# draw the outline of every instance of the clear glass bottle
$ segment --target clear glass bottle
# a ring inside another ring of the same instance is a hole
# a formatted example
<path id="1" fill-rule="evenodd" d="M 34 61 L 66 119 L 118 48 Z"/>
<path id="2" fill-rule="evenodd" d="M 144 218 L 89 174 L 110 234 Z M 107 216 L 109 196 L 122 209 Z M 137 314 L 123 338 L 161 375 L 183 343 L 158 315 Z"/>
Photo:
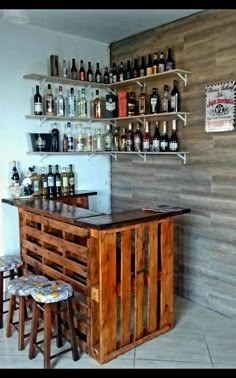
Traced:
<path id="1" fill-rule="evenodd" d="M 142 151 L 142 134 L 140 130 L 140 126 L 138 122 L 136 128 L 134 135 L 134 150 L 135 152 L 139 152 Z"/>
<path id="2" fill-rule="evenodd" d="M 45 98 L 45 103 L 46 115 L 49 116 L 54 116 L 55 114 L 55 106 L 54 97 L 52 93 L 51 84 L 48 84 L 47 92 Z"/>
<path id="3" fill-rule="evenodd" d="M 69 194 L 69 181 L 67 169 L 66 167 L 63 167 L 62 174 L 61 172 L 62 186 L 61 188 L 62 196 L 68 196 Z"/>
<path id="4" fill-rule="evenodd" d="M 113 149 L 113 137 L 111 129 L 111 125 L 109 124 L 107 124 L 105 133 L 104 134 L 104 143 L 105 151 L 112 151 Z"/>
<path id="5" fill-rule="evenodd" d="M 170 112 L 171 108 L 170 110 L 170 100 L 169 87 L 168 85 L 164 85 L 164 90 L 163 95 L 161 101 L 161 110 L 163 113 Z"/>
<path id="6" fill-rule="evenodd" d="M 93 138 L 91 130 L 91 127 L 88 126 L 86 129 L 86 141 L 85 146 L 86 152 L 92 152 L 93 148 Z"/>
<path id="7" fill-rule="evenodd" d="M 160 135 L 158 121 L 156 121 L 155 124 L 155 131 L 153 137 L 152 144 L 152 148 L 153 152 L 160 152 Z"/>
<path id="8" fill-rule="evenodd" d="M 77 127 L 77 135 L 76 139 L 77 139 L 76 151 L 79 152 L 84 152 L 85 148 L 85 139 L 84 130 L 82 124 L 79 123 Z"/>
<path id="9" fill-rule="evenodd" d="M 96 151 L 99 152 L 104 150 L 104 146 L 103 139 L 101 132 L 101 128 L 97 128 L 96 140 L 97 144 L 96 147 Z"/>
<path id="10" fill-rule="evenodd" d="M 79 113 L 79 118 L 87 118 L 88 116 L 88 106 L 86 97 L 85 92 L 85 88 L 82 88 L 81 91 L 81 95 L 78 105 L 79 103 L 79 108 L 78 115 Z"/>
<path id="11" fill-rule="evenodd" d="M 99 90 L 96 90 L 96 96 L 94 100 L 94 118 L 101 118 L 101 98 L 99 96 Z"/>
<path id="12" fill-rule="evenodd" d="M 64 117 L 65 115 L 65 100 L 63 95 L 62 86 L 59 86 L 58 93 L 58 94 L 55 101 L 55 110 L 56 116 L 60 117 Z"/>
<path id="13" fill-rule="evenodd" d="M 151 139 L 150 135 L 149 124 L 147 120 L 145 123 L 145 129 L 143 139 L 143 151 L 145 152 L 149 152 L 150 150 L 150 145 Z"/>
<path id="14" fill-rule="evenodd" d="M 74 88 L 70 88 L 70 92 L 67 99 L 67 116 L 72 118 L 76 117 L 76 96 L 74 94 Z"/>

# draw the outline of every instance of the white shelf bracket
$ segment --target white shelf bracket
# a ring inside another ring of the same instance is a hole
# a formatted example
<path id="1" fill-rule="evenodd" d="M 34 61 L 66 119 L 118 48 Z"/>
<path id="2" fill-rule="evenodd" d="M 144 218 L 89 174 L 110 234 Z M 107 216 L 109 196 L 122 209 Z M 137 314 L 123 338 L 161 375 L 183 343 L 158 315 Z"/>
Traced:
<path id="1" fill-rule="evenodd" d="M 177 117 L 183 121 L 184 126 L 186 126 L 187 122 L 187 115 L 185 114 L 186 115 L 178 114 L 177 113 Z"/>
<path id="2" fill-rule="evenodd" d="M 90 160 L 95 157 L 96 153 L 95 152 L 90 154 L 89 153 L 88 160 Z"/>
<path id="3" fill-rule="evenodd" d="M 184 164 L 186 164 L 186 160 L 187 156 L 186 153 L 177 153 L 177 156 L 181 159 L 182 159 Z"/>
<path id="4" fill-rule="evenodd" d="M 144 154 L 137 152 L 136 154 L 143 159 L 143 160 L 145 164 L 147 160 L 145 152 Z"/>
<path id="5" fill-rule="evenodd" d="M 41 119 L 40 120 L 40 127 L 42 127 L 42 125 L 46 122 L 47 118 L 45 117 Z"/>
<path id="6" fill-rule="evenodd" d="M 115 161 L 117 161 L 117 155 L 118 154 L 114 153 L 109 154 L 114 158 Z"/>
<path id="7" fill-rule="evenodd" d="M 108 87 L 107 90 L 113 94 L 116 94 L 116 90 Z"/>
<path id="8" fill-rule="evenodd" d="M 42 88 L 45 84 L 47 80 L 46 79 L 43 79 L 39 80 L 40 89 L 42 89 Z"/>
<path id="9" fill-rule="evenodd" d="M 177 75 L 184 81 L 184 85 L 187 86 L 187 74 L 182 75 L 181 73 L 177 72 Z"/>
<path id="10" fill-rule="evenodd" d="M 110 121 L 109 124 L 110 124 L 114 127 L 116 127 L 116 121 L 112 122 L 114 121 Z"/>
<path id="11" fill-rule="evenodd" d="M 140 81 L 135 81 L 136 84 L 140 87 L 144 86 L 143 85 L 143 83 L 138 82 Z"/>
<path id="12" fill-rule="evenodd" d="M 137 117 L 137 121 L 143 125 L 144 127 L 145 123 L 145 117 L 144 119 L 138 118 Z"/>
<path id="13" fill-rule="evenodd" d="M 41 162 L 49 155 L 46 154 L 42 154 L 41 157 Z"/>

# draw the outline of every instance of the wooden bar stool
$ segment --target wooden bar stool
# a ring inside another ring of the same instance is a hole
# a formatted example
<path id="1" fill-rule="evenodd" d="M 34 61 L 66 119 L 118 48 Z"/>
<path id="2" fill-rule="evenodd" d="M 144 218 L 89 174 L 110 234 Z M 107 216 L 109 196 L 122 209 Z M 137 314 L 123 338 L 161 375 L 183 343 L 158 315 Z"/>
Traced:
<path id="1" fill-rule="evenodd" d="M 32 313 L 32 325 L 30 338 L 29 357 L 31 359 L 35 358 L 36 354 L 36 348 L 44 355 L 44 368 L 51 368 L 50 360 L 53 358 L 71 350 L 73 360 L 77 361 L 80 357 L 77 346 L 76 338 L 73 315 L 72 299 L 73 295 L 73 289 L 71 285 L 58 280 L 59 281 L 49 281 L 49 283 L 43 287 L 35 287 L 31 292 L 32 298 L 34 299 Z M 57 332 L 56 336 L 57 340 L 57 347 L 62 347 L 61 317 L 61 312 L 64 311 L 67 319 L 70 333 L 70 340 L 71 347 L 51 356 L 51 340 L 52 336 L 51 332 L 52 324 L 52 317 L 53 313 L 55 316 Z M 43 313 L 44 327 L 44 340 L 37 342 L 38 324 L 40 309 Z M 43 342 L 44 344 L 43 349 L 38 346 Z"/>
<path id="2" fill-rule="evenodd" d="M 18 256 L 14 255 L 8 255 L 4 256 L 1 256 L 0 259 L 0 329 L 4 328 L 3 327 L 3 315 L 9 311 L 3 309 L 4 303 L 8 301 L 10 299 L 3 299 L 4 285 L 4 280 L 8 278 L 11 280 L 17 275 L 22 275 L 21 267 L 23 263 L 22 259 Z"/>
<path id="3" fill-rule="evenodd" d="M 25 334 L 25 321 L 32 319 L 28 318 L 26 308 L 26 299 L 30 294 L 33 288 L 37 286 L 45 285 L 49 281 L 46 277 L 39 275 L 30 275 L 28 276 L 22 276 L 14 279 L 9 282 L 8 288 L 8 292 L 10 295 L 8 314 L 6 330 L 6 336 L 9 337 L 12 335 L 12 329 L 14 328 L 19 332 L 18 341 L 18 350 L 24 349 L 24 338 L 30 335 L 29 333 Z M 16 307 L 16 298 L 18 298 L 19 304 L 19 317 L 17 321 L 14 321 L 14 315 Z"/>

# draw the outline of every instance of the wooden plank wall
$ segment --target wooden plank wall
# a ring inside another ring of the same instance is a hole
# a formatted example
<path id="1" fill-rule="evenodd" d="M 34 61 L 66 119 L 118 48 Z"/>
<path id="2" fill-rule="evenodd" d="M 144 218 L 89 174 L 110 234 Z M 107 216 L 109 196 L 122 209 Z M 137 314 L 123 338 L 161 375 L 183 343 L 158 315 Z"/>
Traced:
<path id="1" fill-rule="evenodd" d="M 236 10 L 209 10 L 115 43 L 111 45 L 111 62 L 117 63 L 156 52 L 167 51 L 167 47 L 172 47 L 177 68 L 185 69 L 191 71 L 187 88 L 181 84 L 182 110 L 190 112 L 186 128 L 179 120 L 177 126 L 182 150 L 189 151 L 186 166 L 176 157 L 152 156 L 145 163 L 137 156 L 123 156 L 112 162 L 112 211 L 120 211 L 148 205 L 167 203 L 192 208 L 191 214 L 175 217 L 175 291 L 186 298 L 232 317 L 236 317 L 236 132 L 214 133 L 205 133 L 205 88 L 207 84 L 236 79 Z M 161 93 L 163 87 L 155 83 Z"/>

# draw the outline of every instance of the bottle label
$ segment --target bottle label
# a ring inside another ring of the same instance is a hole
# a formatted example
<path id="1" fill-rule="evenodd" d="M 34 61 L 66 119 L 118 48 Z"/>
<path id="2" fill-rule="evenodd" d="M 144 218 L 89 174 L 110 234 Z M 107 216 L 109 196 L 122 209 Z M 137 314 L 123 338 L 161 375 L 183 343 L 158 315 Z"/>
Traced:
<path id="1" fill-rule="evenodd" d="M 48 179 L 48 187 L 53 187 L 54 185 L 54 177 L 49 176 Z"/>
<path id="2" fill-rule="evenodd" d="M 170 61 L 166 61 L 166 71 L 173 70 L 174 68 L 174 63 Z"/>
<path id="3" fill-rule="evenodd" d="M 33 192 L 39 192 L 40 188 L 40 185 L 39 180 L 33 180 Z"/>
<path id="4" fill-rule="evenodd" d="M 151 108 L 151 113 L 153 113 L 157 112 L 156 109 L 157 103 L 157 99 L 158 98 L 154 97 L 150 99 L 152 100 L 150 102 Z"/>
<path id="5" fill-rule="evenodd" d="M 56 187 L 61 187 L 61 179 L 57 178 L 56 181 Z"/>
<path id="6" fill-rule="evenodd" d="M 143 149 L 146 151 L 148 151 L 150 147 L 150 145 L 149 140 L 144 140 L 143 143 Z"/>
<path id="7" fill-rule="evenodd" d="M 90 73 L 88 75 L 88 81 L 91 82 L 93 81 L 93 75 L 94 74 Z"/>
<path id="8" fill-rule="evenodd" d="M 158 152 L 160 149 L 160 140 L 158 139 L 153 139 L 153 151 Z"/>
<path id="9" fill-rule="evenodd" d="M 46 101 L 46 105 L 47 113 L 53 113 L 54 109 L 54 106 L 53 99 L 49 99 Z"/>
<path id="10" fill-rule="evenodd" d="M 146 71 L 147 75 L 152 75 L 153 71 L 153 68 L 151 67 L 147 67 Z"/>
<path id="11" fill-rule="evenodd" d="M 174 151 L 173 152 L 177 151 L 178 147 L 178 145 L 176 141 L 170 141 L 169 146 L 170 151 Z"/>
<path id="12" fill-rule="evenodd" d="M 80 80 L 83 81 L 85 80 L 85 74 L 82 70 L 82 72 L 80 72 Z"/>
<path id="13" fill-rule="evenodd" d="M 158 66 L 158 70 L 160 74 L 161 73 L 165 71 L 165 64 L 160 63 Z"/>
<path id="14" fill-rule="evenodd" d="M 96 82 L 99 83 L 101 82 L 101 76 L 102 75 L 98 74 L 96 76 Z"/>
<path id="15" fill-rule="evenodd" d="M 158 72 L 158 66 L 156 65 L 155 64 L 152 68 L 152 72 L 153 74 L 157 74 Z"/>
<path id="16" fill-rule="evenodd" d="M 111 111 L 111 112 L 115 110 L 116 109 L 116 105 L 115 101 L 113 102 L 106 102 L 106 109 L 107 111 Z"/>
<path id="17" fill-rule="evenodd" d="M 70 177 L 69 180 L 69 185 L 72 186 L 74 185 L 74 177 Z"/>
<path id="18" fill-rule="evenodd" d="M 67 187 L 68 187 L 68 177 L 67 176 L 63 176 L 62 183 L 62 184 L 64 188 Z"/>
<path id="19" fill-rule="evenodd" d="M 42 113 L 42 103 L 38 103 L 40 102 L 36 103 L 38 102 L 34 103 L 34 107 L 35 113 Z"/>

